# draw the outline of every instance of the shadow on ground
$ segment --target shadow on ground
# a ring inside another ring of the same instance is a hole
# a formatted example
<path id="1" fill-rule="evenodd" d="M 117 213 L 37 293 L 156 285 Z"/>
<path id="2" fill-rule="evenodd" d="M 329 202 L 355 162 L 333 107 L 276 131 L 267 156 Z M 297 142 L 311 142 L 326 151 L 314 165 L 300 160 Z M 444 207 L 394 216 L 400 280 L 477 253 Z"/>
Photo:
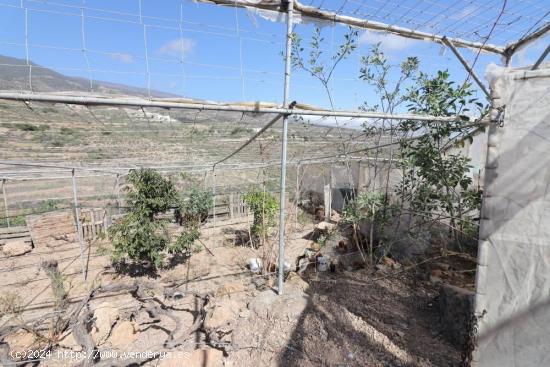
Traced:
<path id="1" fill-rule="evenodd" d="M 332 274 L 312 275 L 309 281 L 310 286 L 307 292 L 310 297 L 308 306 L 299 319 L 284 353 L 279 360 L 280 366 L 459 366 L 460 352 L 439 334 L 439 321 L 437 302 L 433 301 L 439 291 L 433 286 L 404 275 L 373 280 L 375 275 L 369 275 L 365 270 L 356 273 L 344 272 Z"/>

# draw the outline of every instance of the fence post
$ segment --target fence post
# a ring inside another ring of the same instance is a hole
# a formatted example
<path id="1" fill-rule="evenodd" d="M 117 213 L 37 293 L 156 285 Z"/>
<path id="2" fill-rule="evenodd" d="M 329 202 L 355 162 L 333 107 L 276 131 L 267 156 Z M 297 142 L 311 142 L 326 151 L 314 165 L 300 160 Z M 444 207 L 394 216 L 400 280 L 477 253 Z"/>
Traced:
<path id="1" fill-rule="evenodd" d="M 285 221 L 285 209 L 286 173 L 287 138 L 288 132 L 288 115 L 284 115 L 283 120 L 282 145 L 281 152 L 280 203 L 279 230 L 279 239 L 278 284 L 278 294 L 282 295 L 283 291 L 284 271 Z M 288 7 L 287 12 L 286 50 L 285 57 L 284 93 L 283 98 L 283 108 L 289 108 L 289 88 L 291 68 L 292 35 L 293 11 L 294 0 L 287 1 L 286 2 Z"/>
<path id="2" fill-rule="evenodd" d="M 213 209 L 213 216 L 212 233 L 216 232 L 215 231 L 216 225 L 216 176 L 215 167 L 214 165 L 212 172 L 212 181 Z"/>
<path id="3" fill-rule="evenodd" d="M 4 204 L 5 210 L 5 215 L 6 219 L 7 227 L 10 228 L 9 214 L 7 197 L 5 187 L 6 179 L 3 179 L 2 182 L 2 191 Z"/>
<path id="4" fill-rule="evenodd" d="M 234 218 L 234 200 L 233 193 L 230 193 L 229 196 L 228 200 L 229 204 L 229 218 L 232 219 Z"/>
<path id="5" fill-rule="evenodd" d="M 81 269 L 83 278 L 86 283 L 87 277 L 87 273 L 85 269 L 84 252 L 83 245 L 82 230 L 82 226 L 80 221 L 80 217 L 78 205 L 77 190 L 75 173 L 75 169 L 73 167 L 72 172 L 72 178 L 73 198 L 73 202 L 75 219 L 77 228 L 77 236 L 79 243 L 80 247 Z"/>
<path id="6" fill-rule="evenodd" d="M 119 174 L 117 174 L 116 177 L 116 187 L 117 205 L 118 213 L 120 216 L 121 212 L 121 206 L 120 193 L 120 189 Z"/>

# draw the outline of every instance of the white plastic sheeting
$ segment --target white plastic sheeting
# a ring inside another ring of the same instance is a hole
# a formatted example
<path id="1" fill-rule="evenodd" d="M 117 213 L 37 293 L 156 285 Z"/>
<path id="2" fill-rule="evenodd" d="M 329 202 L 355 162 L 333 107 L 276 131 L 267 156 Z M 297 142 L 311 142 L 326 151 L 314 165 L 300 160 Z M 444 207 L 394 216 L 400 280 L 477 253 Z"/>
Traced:
<path id="1" fill-rule="evenodd" d="M 503 121 L 491 124 L 489 133 L 485 183 L 485 195 L 482 209 L 476 303 L 476 314 L 480 317 L 478 321 L 478 342 L 474 357 L 474 366 L 487 367 L 535 367 L 550 366 L 550 69 L 533 71 L 502 69 L 489 72 L 495 107 L 504 107 Z"/>

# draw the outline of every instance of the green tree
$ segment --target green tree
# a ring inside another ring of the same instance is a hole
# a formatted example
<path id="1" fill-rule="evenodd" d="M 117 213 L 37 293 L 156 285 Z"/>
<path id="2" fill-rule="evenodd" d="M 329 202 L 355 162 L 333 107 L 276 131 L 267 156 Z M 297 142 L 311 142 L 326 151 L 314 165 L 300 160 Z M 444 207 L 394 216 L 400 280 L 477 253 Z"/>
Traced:
<path id="1" fill-rule="evenodd" d="M 179 224 L 183 226 L 183 230 L 175 242 L 168 249 L 170 253 L 182 253 L 190 255 L 194 244 L 200 237 L 200 225 L 207 219 L 209 212 L 213 205 L 212 193 L 201 189 L 197 187 L 192 187 L 187 197 L 180 199 L 179 207 L 177 208 Z"/>
<path id="2" fill-rule="evenodd" d="M 181 217 L 180 224 L 187 223 L 191 223 L 198 225 L 208 217 L 209 211 L 213 205 L 213 200 L 212 193 L 201 189 L 193 185 L 187 197 L 180 200 L 179 209 L 178 207 Z"/>
<path id="3" fill-rule="evenodd" d="M 164 178 L 157 172 L 151 169 L 142 169 L 136 170 L 131 170 L 125 180 L 131 185 L 126 188 L 127 194 L 126 201 L 129 211 L 140 217 L 147 217 L 151 219 L 157 213 L 165 212 L 177 201 L 178 195 L 172 182 Z"/>
<path id="4" fill-rule="evenodd" d="M 253 212 L 254 218 L 251 230 L 252 235 L 258 237 L 264 244 L 268 233 L 268 230 L 276 225 L 276 215 L 279 208 L 277 200 L 269 193 L 264 191 L 252 190 L 245 194 L 243 198 L 249 209 Z"/>
<path id="5" fill-rule="evenodd" d="M 469 117 L 473 106 L 482 117 L 486 112 L 485 106 L 474 97 L 474 91 L 469 83 L 459 87 L 451 80 L 447 71 L 439 71 L 433 78 L 422 72 L 414 87 L 410 88 L 406 98 L 409 112 L 437 116 L 460 116 L 458 121 L 442 123 L 433 121 L 402 121 L 398 127 L 404 137 L 409 137 L 401 141 L 401 162 L 403 170 L 403 178 L 396 190 L 403 202 L 407 203 L 413 215 L 421 216 L 427 222 L 437 220 L 449 220 L 452 235 L 457 239 L 457 230 L 463 232 L 466 226 L 472 225 L 473 221 L 469 214 L 479 210 L 481 195 L 478 189 L 471 187 L 472 181 L 468 174 L 471 167 L 469 158 L 454 154 L 449 154 L 447 150 L 458 138 L 470 137 L 480 126 Z"/>
<path id="6" fill-rule="evenodd" d="M 380 42 L 371 47 L 368 54 L 360 58 L 360 65 L 359 78 L 372 87 L 379 99 L 371 104 L 364 102 L 360 109 L 364 111 L 379 111 L 392 114 L 405 103 L 405 87 L 413 81 L 418 73 L 419 61 L 417 57 L 408 57 L 398 64 L 391 64 L 380 46 Z M 378 175 L 378 163 L 381 152 L 389 152 L 390 167 L 395 156 L 393 143 L 398 139 L 395 123 L 391 120 L 386 119 L 368 120 L 362 125 L 366 139 L 374 142 L 374 172 L 373 183 Z M 389 192 L 390 169 L 387 169 L 384 191 L 387 197 Z M 383 137 L 389 137 L 389 149 L 379 148 Z M 395 81 L 390 80 L 390 75 L 394 74 L 396 68 L 398 77 Z M 366 151 L 368 156 L 370 151 Z"/>
<path id="7" fill-rule="evenodd" d="M 162 264 L 164 257 L 163 252 L 168 249 L 170 239 L 167 233 L 165 220 L 155 220 L 155 215 L 166 211 L 176 202 L 178 195 L 171 181 L 163 177 L 157 172 L 151 169 L 141 169 L 137 170 L 131 170 L 126 179 L 129 185 L 124 188 L 127 193 L 127 214 L 118 222 L 109 227 L 108 235 L 114 248 L 113 253 L 113 261 L 119 262 L 127 259 L 134 262 L 149 263 L 156 267 Z"/>

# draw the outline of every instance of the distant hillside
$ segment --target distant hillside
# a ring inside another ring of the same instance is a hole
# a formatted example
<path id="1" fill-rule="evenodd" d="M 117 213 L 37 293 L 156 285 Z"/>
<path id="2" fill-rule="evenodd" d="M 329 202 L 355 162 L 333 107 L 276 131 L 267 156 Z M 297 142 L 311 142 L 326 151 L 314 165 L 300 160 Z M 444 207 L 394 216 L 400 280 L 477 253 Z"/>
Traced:
<path id="1" fill-rule="evenodd" d="M 31 62 L 32 67 L 32 78 L 33 90 L 37 92 L 90 92 L 90 87 L 89 79 L 84 78 L 67 76 L 52 70 Z M 29 69 L 27 66 L 26 60 L 7 56 L 0 55 L 0 90 L 29 90 Z M 114 83 L 94 80 L 93 86 L 96 93 L 107 94 L 115 94 L 137 96 L 147 96 L 147 89 L 135 87 Z M 176 95 L 153 90 L 152 93 L 155 97 L 181 97 Z"/>

